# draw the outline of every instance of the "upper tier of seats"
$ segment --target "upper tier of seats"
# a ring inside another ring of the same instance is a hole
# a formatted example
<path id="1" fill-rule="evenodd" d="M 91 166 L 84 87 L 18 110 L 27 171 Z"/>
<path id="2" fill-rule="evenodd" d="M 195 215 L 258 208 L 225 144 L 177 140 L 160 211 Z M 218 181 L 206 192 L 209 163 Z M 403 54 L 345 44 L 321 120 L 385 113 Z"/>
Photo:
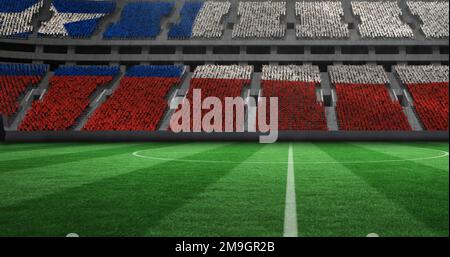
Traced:
<path id="1" fill-rule="evenodd" d="M 247 39 L 254 38 L 281 38 L 285 36 L 286 29 L 281 20 L 286 14 L 286 2 L 269 2 L 239 2 L 238 10 L 238 14 L 240 17 L 239 21 L 234 27 L 232 34 L 232 38 L 243 38 Z"/>
<path id="2" fill-rule="evenodd" d="M 403 130 L 412 130 L 399 102 L 391 98 L 387 85 L 387 76 L 382 66 L 369 65 L 355 66 L 350 65 L 346 66 L 343 65 L 329 66 L 331 80 L 336 90 L 337 97 L 336 104 L 336 113 L 340 130 L 386 131 Z"/>
<path id="3" fill-rule="evenodd" d="M 426 66 L 396 66 L 394 70 L 408 90 L 412 97 L 413 102 L 413 106 L 425 130 L 435 130 L 448 131 L 449 113 L 449 66 L 442 66 L 428 65 Z"/>
<path id="4" fill-rule="evenodd" d="M 110 25 L 104 33 L 104 38 L 108 39 L 117 38 L 122 39 L 145 38 L 154 38 L 161 32 L 161 20 L 164 16 L 168 16 L 171 12 L 174 6 L 174 2 L 130 2 L 123 9 L 120 19 L 117 23 Z"/>
<path id="5" fill-rule="evenodd" d="M 311 1 L 307 0 L 287 1 L 237 1 L 232 9 L 231 1 L 186 1 L 180 11 L 175 12 L 175 0 L 167 1 L 139 1 L 129 0 L 121 11 L 120 20 L 106 26 L 100 31 L 105 39 L 153 39 L 162 33 L 163 26 L 168 28 L 167 37 L 171 39 L 217 39 L 223 36 L 225 28 L 232 29 L 231 33 L 232 39 L 281 39 L 285 37 L 287 27 L 293 25 L 288 22 L 287 9 L 292 8 L 297 19 L 294 25 L 296 37 L 300 39 L 348 39 L 350 34 L 349 13 L 344 15 L 343 3 L 339 0 Z M 360 0 L 350 2 L 351 14 L 362 39 L 393 39 L 410 38 L 414 36 L 412 25 L 408 24 L 412 15 L 421 32 L 428 39 L 444 39 L 449 37 L 449 1 L 432 0 L 428 1 L 416 1 L 406 0 L 406 6 L 398 1 L 374 1 Z M 49 7 L 51 15 L 39 17 L 37 32 L 39 36 L 66 38 L 90 38 L 97 29 L 100 21 L 116 10 L 116 0 L 53 0 Z M 8 37 L 27 38 L 33 31 L 33 20 L 40 14 L 48 13 L 43 8 L 44 0 L 0 0 L 0 37 Z M 162 22 L 163 17 L 173 17 L 177 15 L 181 17 L 176 21 L 171 20 Z M 238 13 L 236 20 L 230 20 L 234 15 L 227 16 L 231 10 Z"/>
<path id="6" fill-rule="evenodd" d="M 84 66 L 80 67 L 64 66 L 55 71 L 55 76 L 50 79 L 49 87 L 42 100 L 33 101 L 32 106 L 19 126 L 19 130 L 30 131 L 67 130 L 71 128 L 75 125 L 77 120 L 87 108 L 90 102 L 90 96 L 96 91 L 98 87 L 106 85 L 112 81 L 114 73 L 119 71 L 118 67 L 100 66 Z"/>
<path id="7" fill-rule="evenodd" d="M 296 27 L 296 36 L 299 38 L 349 38 L 349 31 L 346 24 L 341 20 L 344 15 L 344 13 L 341 2 L 337 1 L 320 1 L 314 2 L 310 1 L 304 2 L 295 2 L 295 13 L 301 22 Z"/>
<path id="8" fill-rule="evenodd" d="M 168 38 L 173 39 L 202 38 L 220 38 L 223 33 L 223 26 L 221 23 L 224 17 L 229 11 L 231 6 L 231 2 L 219 2 L 207 1 L 205 2 L 186 2 L 183 7 L 180 13 L 181 18 L 179 22 L 173 26 L 171 28 L 168 33 Z"/>
<path id="9" fill-rule="evenodd" d="M 28 35 L 32 33 L 33 29 L 32 22 L 33 17 L 39 12 L 43 5 L 43 0 L 0 0 L 0 37 L 8 37 L 26 39 Z"/>
<path id="10" fill-rule="evenodd" d="M 118 88 L 108 100 L 99 107 L 88 121 L 83 129 L 91 131 L 100 130 L 125 130 L 152 131 L 156 129 L 167 108 L 167 101 L 166 97 L 172 87 L 180 83 L 180 79 L 184 72 L 184 67 L 180 66 L 134 66 L 126 72 L 126 76 L 122 79 Z"/>
<path id="11" fill-rule="evenodd" d="M 53 0 L 50 9 L 52 16 L 49 21 L 44 21 L 38 31 L 38 34 L 42 36 L 62 37 L 83 38 L 92 36 L 97 27 L 100 20 L 103 17 L 114 12 L 116 5 L 115 1 L 102 1 L 80 0 Z"/>
<path id="12" fill-rule="evenodd" d="M 301 66 L 295 66 L 263 66 L 261 81 L 262 92 L 262 96 L 267 97 L 278 97 L 278 126 L 279 130 L 327 130 L 327 125 L 323 103 L 317 100 L 316 87 L 320 82 L 320 73 L 318 67 L 309 65 Z M 269 103 L 267 98 L 265 103 L 266 109 L 266 121 L 270 120 Z M 263 103 L 258 103 L 259 109 Z M 258 113 L 258 119 L 260 118 Z"/>
<path id="13" fill-rule="evenodd" d="M 396 1 L 353 1 L 351 2 L 353 13 L 362 21 L 358 26 L 362 38 L 409 38 L 413 37 L 413 32 L 411 28 L 401 20 L 402 11 Z"/>
<path id="14" fill-rule="evenodd" d="M 0 115 L 11 116 L 16 113 L 19 107 L 19 98 L 24 95 L 28 87 L 38 84 L 47 71 L 48 67 L 47 65 L 35 64 L 0 64 Z"/>
<path id="15" fill-rule="evenodd" d="M 449 38 L 449 1 L 407 1 L 407 4 L 412 14 L 417 15 L 420 19 L 423 24 L 421 25 L 421 29 L 427 38 Z"/>

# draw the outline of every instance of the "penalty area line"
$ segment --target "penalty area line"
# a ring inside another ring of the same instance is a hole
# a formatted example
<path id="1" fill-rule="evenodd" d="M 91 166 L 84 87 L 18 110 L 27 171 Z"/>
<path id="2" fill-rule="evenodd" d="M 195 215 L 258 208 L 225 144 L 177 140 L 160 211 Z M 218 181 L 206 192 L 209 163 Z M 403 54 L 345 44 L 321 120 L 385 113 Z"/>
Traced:
<path id="1" fill-rule="evenodd" d="M 293 149 L 292 144 L 289 144 L 288 157 L 287 179 L 286 186 L 285 212 L 284 221 L 284 228 L 283 237 L 298 237 L 297 213 L 297 209 L 295 187 L 294 165 L 293 156 Z"/>

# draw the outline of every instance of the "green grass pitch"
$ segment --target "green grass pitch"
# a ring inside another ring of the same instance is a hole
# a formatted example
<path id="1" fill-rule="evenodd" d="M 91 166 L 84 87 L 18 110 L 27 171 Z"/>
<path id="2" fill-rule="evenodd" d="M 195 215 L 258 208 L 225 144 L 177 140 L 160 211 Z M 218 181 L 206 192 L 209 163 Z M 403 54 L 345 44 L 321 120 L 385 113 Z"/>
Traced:
<path id="1" fill-rule="evenodd" d="M 284 224 L 289 144 L 230 143 L 63 143 L 0 144 L 0 236 L 64 236 L 72 232 L 84 236 L 282 236 Z M 291 143 L 292 147 L 298 230 L 299 236 L 355 236 L 362 237 L 375 232 L 381 236 L 448 236 L 449 172 L 448 142 L 411 143 L 388 143 L 348 142 L 344 143 Z"/>

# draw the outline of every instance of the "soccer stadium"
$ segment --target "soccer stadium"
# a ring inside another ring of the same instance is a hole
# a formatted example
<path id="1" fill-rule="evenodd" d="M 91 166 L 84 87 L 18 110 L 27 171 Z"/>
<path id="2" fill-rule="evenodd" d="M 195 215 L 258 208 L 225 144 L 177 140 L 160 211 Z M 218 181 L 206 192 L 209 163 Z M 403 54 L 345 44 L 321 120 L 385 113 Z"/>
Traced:
<path id="1" fill-rule="evenodd" d="M 84 237 L 388 237 L 449 237 L 449 0 L 297 0 L 293 1 L 199 0 L 0 0 L 0 237 L 65 237 L 69 235 Z M 237 99 L 228 116 L 226 108 L 229 99 Z"/>

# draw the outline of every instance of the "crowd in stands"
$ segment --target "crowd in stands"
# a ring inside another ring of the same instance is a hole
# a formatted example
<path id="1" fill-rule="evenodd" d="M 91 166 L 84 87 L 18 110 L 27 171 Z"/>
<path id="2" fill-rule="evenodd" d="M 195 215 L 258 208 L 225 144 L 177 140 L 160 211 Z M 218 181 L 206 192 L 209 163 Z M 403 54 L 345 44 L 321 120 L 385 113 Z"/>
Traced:
<path id="1" fill-rule="evenodd" d="M 206 1 L 203 5 L 195 20 L 194 25 L 192 29 L 192 38 L 220 38 L 223 33 L 223 25 L 221 25 L 221 22 L 225 16 L 228 14 L 231 7 L 231 2 L 222 2 Z"/>
<path id="2" fill-rule="evenodd" d="M 90 97 L 97 88 L 106 85 L 112 81 L 113 77 L 111 71 L 118 71 L 118 67 L 102 66 L 91 66 L 77 67 L 65 66 L 55 71 L 55 76 L 50 79 L 48 90 L 42 100 L 33 101 L 32 106 L 19 126 L 19 130 L 26 131 L 46 131 L 67 130 L 76 124 L 77 119 L 89 105 L 90 101 Z"/>
<path id="3" fill-rule="evenodd" d="M 42 22 L 42 24 L 38 32 L 41 36 L 63 37 L 82 38 L 90 37 L 95 31 L 101 18 L 113 12 L 116 7 L 116 1 L 102 1 L 80 0 L 53 0 L 50 9 L 52 16 L 50 20 Z"/>
<path id="4" fill-rule="evenodd" d="M 346 84 L 350 84 L 354 83 L 359 84 L 385 84 L 389 81 L 386 73 L 382 66 L 376 65 L 335 65 L 328 67 L 330 76 L 333 83 Z"/>
<path id="5" fill-rule="evenodd" d="M 104 33 L 104 38 L 109 39 L 130 39 L 151 38 L 155 38 L 160 33 L 161 27 L 161 20 L 164 16 L 168 16 L 171 12 L 174 6 L 174 2 L 130 2 L 123 9 L 120 20 L 116 23 L 109 26 Z"/>
<path id="6" fill-rule="evenodd" d="M 156 130 L 159 123 L 162 118 L 168 105 L 168 101 L 166 98 L 172 87 L 180 83 L 180 79 L 184 72 L 184 68 L 180 66 L 134 66 L 127 71 L 126 75 L 122 80 L 118 88 L 110 98 L 97 109 L 85 125 L 84 130 L 94 131 L 99 130 L 152 131 Z"/>
<path id="7" fill-rule="evenodd" d="M 449 38 L 449 1 L 406 1 L 407 4 L 412 14 L 417 15 L 423 24 L 421 25 L 421 29 L 427 38 Z"/>
<path id="8" fill-rule="evenodd" d="M 296 25 L 296 36 L 299 38 L 349 38 L 349 31 L 346 24 L 342 20 L 344 13 L 341 2 L 339 1 L 303 1 L 295 3 L 295 15 L 300 19 L 300 24 Z"/>
<path id="9" fill-rule="evenodd" d="M 239 22 L 234 27 L 232 34 L 232 38 L 242 38 L 246 39 L 259 38 L 281 38 L 285 36 L 286 27 L 282 23 L 282 19 L 286 14 L 286 2 L 274 2 L 269 1 L 265 2 L 239 2 L 238 11 L 238 16 L 240 16 Z"/>
<path id="10" fill-rule="evenodd" d="M 396 1 L 352 1 L 351 4 L 354 15 L 358 16 L 361 22 L 358 26 L 361 37 L 364 39 L 370 38 L 371 39 L 396 38 L 409 38 L 413 37 L 413 31 L 408 25 L 401 20 L 402 11 Z"/>
<path id="11" fill-rule="evenodd" d="M 43 5 L 43 0 L 0 0 L 0 37 L 6 37 L 19 38 L 23 39 L 28 37 L 28 36 L 33 30 L 32 22 L 33 16 L 39 12 Z"/>
<path id="12" fill-rule="evenodd" d="M 394 68 L 396 73 L 407 88 L 413 99 L 413 106 L 421 121 L 425 130 L 444 131 L 448 131 L 449 104 L 449 66 L 431 65 L 406 66 L 402 65 Z"/>
<path id="13" fill-rule="evenodd" d="M 387 76 L 382 66 L 368 65 L 355 66 L 349 65 L 329 66 L 331 80 L 336 90 L 337 97 L 336 108 L 339 130 L 385 131 L 389 131 L 400 130 L 400 131 L 411 130 L 411 128 L 400 104 L 398 101 L 391 99 L 387 86 Z"/>
<path id="14" fill-rule="evenodd" d="M 288 65 L 290 66 L 263 66 L 261 81 L 262 92 L 262 96 L 267 97 L 278 97 L 278 125 L 279 130 L 327 130 L 327 126 L 324 107 L 322 102 L 317 101 L 316 92 L 316 87 L 320 82 L 320 72 L 317 66 L 306 65 L 300 66 Z M 270 112 L 268 112 L 269 104 L 266 99 L 266 122 L 270 119 Z M 258 103 L 259 106 L 263 103 Z"/>
<path id="15" fill-rule="evenodd" d="M 248 65 L 244 66 L 240 65 L 201 65 L 195 69 L 193 74 L 193 78 L 197 78 L 220 79 L 233 79 L 250 80 L 253 72 L 253 67 Z"/>
<path id="16" fill-rule="evenodd" d="M 183 6 L 180 13 L 181 20 L 176 24 L 172 26 L 168 33 L 168 38 L 173 39 L 184 39 L 191 38 L 193 28 L 197 15 L 203 6 L 203 2 L 186 2 Z"/>
<path id="17" fill-rule="evenodd" d="M 33 64 L 0 64 L 0 115 L 11 116 L 16 113 L 19 107 L 19 97 L 23 95 L 28 87 L 38 84 L 47 71 L 48 67 L 47 65 Z"/>
<path id="18" fill-rule="evenodd" d="M 196 67 L 190 82 L 190 87 L 186 97 L 189 102 L 191 111 L 193 108 L 193 89 L 201 89 L 201 96 L 202 100 L 208 97 L 217 97 L 221 102 L 223 107 L 225 104 L 225 97 L 237 97 L 241 96 L 244 86 L 249 85 L 253 71 L 253 66 L 226 65 L 205 65 Z M 243 129 L 244 123 L 236 123 L 236 113 L 234 112 L 233 120 L 227 120 L 225 116 L 225 110 L 223 110 L 221 123 L 222 127 L 221 130 L 224 131 L 228 128 L 232 128 L 235 132 L 238 129 Z M 197 129 L 194 125 L 193 112 L 191 112 L 190 124 L 190 131 L 193 131 Z M 202 108 L 200 116 L 203 120 L 204 115 L 210 111 Z M 214 122 L 214 120 L 210 123 L 212 129 Z M 238 127 L 239 124 L 243 127 Z"/>

